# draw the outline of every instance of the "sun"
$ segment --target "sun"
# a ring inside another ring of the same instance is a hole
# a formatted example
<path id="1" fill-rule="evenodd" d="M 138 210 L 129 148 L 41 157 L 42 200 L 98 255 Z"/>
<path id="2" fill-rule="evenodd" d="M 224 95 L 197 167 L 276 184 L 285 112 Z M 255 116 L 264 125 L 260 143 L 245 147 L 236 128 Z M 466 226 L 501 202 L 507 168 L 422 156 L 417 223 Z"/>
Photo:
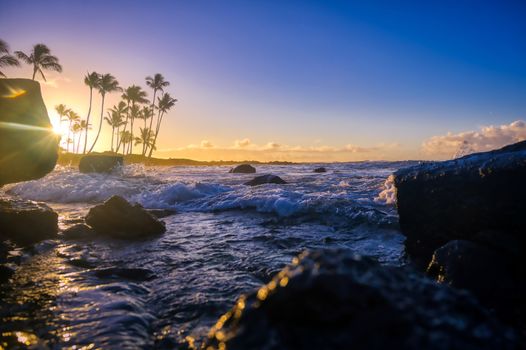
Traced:
<path id="1" fill-rule="evenodd" d="M 61 137 L 63 137 L 65 135 L 66 131 L 63 126 L 64 125 L 58 124 L 52 124 L 52 129 L 53 133 Z"/>

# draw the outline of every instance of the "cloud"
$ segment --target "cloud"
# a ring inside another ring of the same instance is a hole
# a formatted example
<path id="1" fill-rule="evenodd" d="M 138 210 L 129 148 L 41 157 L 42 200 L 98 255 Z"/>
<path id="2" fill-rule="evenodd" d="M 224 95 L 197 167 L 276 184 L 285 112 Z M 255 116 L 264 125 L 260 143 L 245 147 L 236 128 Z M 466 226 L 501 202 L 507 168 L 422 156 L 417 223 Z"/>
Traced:
<path id="1" fill-rule="evenodd" d="M 241 140 L 235 140 L 234 144 L 236 148 L 244 148 L 250 145 L 251 145 L 251 140 L 247 138 L 245 138 Z"/>
<path id="2" fill-rule="evenodd" d="M 450 132 L 445 135 L 434 136 L 423 142 L 422 147 L 423 153 L 430 157 L 441 158 L 453 158 L 461 149 L 466 153 L 485 151 L 499 148 L 509 144 L 521 141 L 526 139 L 526 121 L 518 120 L 511 123 L 498 126 L 487 126 L 481 127 L 479 131 L 468 131 L 454 134 Z"/>
<path id="3" fill-rule="evenodd" d="M 202 140 L 200 145 L 202 149 L 203 148 L 206 149 L 213 148 L 214 146 L 210 141 L 206 140 Z"/>
<path id="4" fill-rule="evenodd" d="M 281 146 L 280 144 L 273 142 L 268 142 L 266 146 L 265 145 L 264 149 L 275 150 L 280 148 Z"/>
<path id="5" fill-rule="evenodd" d="M 60 83 L 70 83 L 71 79 L 61 76 L 54 76 L 52 77 L 46 77 L 46 81 L 42 80 L 39 81 L 41 85 L 43 85 L 52 88 L 58 88 Z"/>

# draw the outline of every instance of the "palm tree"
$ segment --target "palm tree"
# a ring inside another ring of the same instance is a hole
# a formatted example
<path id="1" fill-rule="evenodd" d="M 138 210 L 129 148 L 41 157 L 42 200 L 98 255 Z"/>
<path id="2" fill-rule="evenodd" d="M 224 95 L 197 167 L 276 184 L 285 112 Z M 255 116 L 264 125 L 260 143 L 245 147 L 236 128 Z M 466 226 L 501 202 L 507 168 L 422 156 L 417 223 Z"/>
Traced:
<path id="1" fill-rule="evenodd" d="M 153 117 L 155 106 L 155 100 L 157 91 L 159 91 L 164 92 L 164 88 L 168 87 L 171 84 L 167 81 L 166 81 L 162 74 L 158 73 L 156 74 L 155 74 L 153 78 L 149 76 L 145 78 L 147 86 L 151 87 L 153 90 L 153 95 L 151 107 L 151 114 Z M 152 130 L 153 118 L 152 118 L 149 125 L 149 129 Z M 143 153 L 146 153 L 146 149 L 145 149 Z M 145 127 L 146 129 L 146 124 Z"/>
<path id="2" fill-rule="evenodd" d="M 20 64 L 16 57 L 13 56 L 9 54 L 9 47 L 7 43 L 1 39 L 0 40 L 0 68 L 2 67 L 15 66 L 20 66 Z M 0 76 L 3 77 L 7 77 L 4 73 L 0 71 Z"/>
<path id="3" fill-rule="evenodd" d="M 42 44 L 35 44 L 29 56 L 21 51 L 15 51 L 15 55 L 21 60 L 28 64 L 33 65 L 33 72 L 32 79 L 35 80 L 36 73 L 40 73 L 45 82 L 46 80 L 42 69 L 57 71 L 58 73 L 62 72 L 62 67 L 59 63 L 57 57 L 50 54 L 50 49 L 46 45 Z"/>
<path id="4" fill-rule="evenodd" d="M 93 88 L 96 88 L 98 84 L 100 77 L 99 73 L 94 72 L 90 73 L 88 72 L 84 79 L 84 83 L 89 87 L 90 91 L 89 107 L 88 112 L 86 119 L 86 124 L 89 125 L 90 116 L 92 107 Z M 88 133 L 88 129 L 86 129 L 85 132 L 84 143 L 83 154 L 87 153 L 86 152 Z"/>
<path id="5" fill-rule="evenodd" d="M 80 126 L 80 121 L 76 121 L 72 126 L 73 138 L 73 147 L 72 151 L 73 153 L 77 153 L 78 149 L 78 146 L 76 150 L 75 146 L 75 141 L 76 139 L 80 140 L 80 135 L 78 134 L 82 132 L 81 124 Z M 78 135 L 78 138 L 75 136 Z"/>
<path id="6" fill-rule="evenodd" d="M 109 111 L 107 111 L 107 117 L 104 118 L 108 124 L 112 127 L 111 148 L 112 153 L 114 150 L 114 140 L 115 130 L 123 124 L 122 116 L 117 109 L 117 106 L 115 106 Z"/>
<path id="7" fill-rule="evenodd" d="M 130 118 L 131 126 L 130 130 L 132 137 L 132 141 L 134 138 L 133 127 L 133 123 L 135 119 L 141 119 L 141 110 L 139 106 L 137 105 L 133 105 L 129 108 L 130 112 Z M 128 154 L 132 154 L 133 150 L 132 143 L 128 143 Z"/>
<path id="8" fill-rule="evenodd" d="M 140 131 L 139 136 L 134 138 L 135 144 L 136 146 L 140 144 L 143 144 L 143 148 L 144 150 L 144 145 L 148 145 L 148 146 L 152 145 L 153 139 L 153 133 L 147 128 L 140 128 Z"/>
<path id="9" fill-rule="evenodd" d="M 80 120 L 80 116 L 75 112 L 69 109 L 66 116 L 68 121 L 69 121 L 68 132 L 67 140 L 66 151 L 69 152 L 70 135 L 71 131 L 73 130 L 72 125 L 79 120 Z"/>
<path id="10" fill-rule="evenodd" d="M 132 85 L 124 90 L 122 98 L 127 101 L 129 108 L 130 106 L 130 102 L 132 107 L 138 104 L 142 104 L 148 102 L 146 98 L 147 95 L 145 91 L 144 92 L 140 86 Z M 126 121 L 126 126 L 129 118 L 130 122 L 130 131 L 132 135 L 133 140 L 133 136 L 134 116 L 128 113 Z M 130 142 L 130 152 L 134 151 Z M 128 111 L 131 112 L 131 109 Z"/>
<path id="11" fill-rule="evenodd" d="M 131 132 L 127 131 L 121 131 L 120 134 L 120 138 L 121 142 L 123 145 L 123 155 L 127 154 L 126 153 L 126 145 L 134 140 L 132 138 Z"/>
<path id="12" fill-rule="evenodd" d="M 116 131 L 116 143 L 115 141 L 116 147 L 115 152 L 119 153 L 118 152 L 121 144 L 120 139 L 120 127 L 127 124 L 123 121 L 124 114 L 125 115 L 127 115 L 128 109 L 126 102 L 120 100 L 119 104 L 110 109 L 110 111 L 112 115 L 112 117 L 114 113 L 118 115 L 120 119 L 120 122 L 115 126 L 117 130 Z M 113 141 L 112 144 L 113 146 Z"/>
<path id="13" fill-rule="evenodd" d="M 63 122 L 66 121 L 68 121 L 67 115 L 70 110 L 63 104 L 58 104 L 60 105 L 55 106 L 55 110 L 57 113 L 59 117 L 59 124 L 61 128 Z"/>
<path id="14" fill-rule="evenodd" d="M 79 137 L 77 141 L 77 153 L 80 153 L 80 143 L 83 130 L 86 134 L 88 129 L 91 129 L 89 124 L 88 124 L 86 120 L 81 120 L 79 124 L 80 128 L 80 132 Z"/>
<path id="15" fill-rule="evenodd" d="M 164 93 L 161 98 L 158 98 L 158 114 L 156 128 L 153 140 L 152 145 L 150 149 L 148 157 L 151 158 L 153 151 L 156 147 L 156 142 L 160 129 L 163 117 L 175 104 L 177 101 L 177 99 L 171 97 L 169 93 Z"/>
<path id="16" fill-rule="evenodd" d="M 148 128 L 146 126 L 146 124 L 147 120 L 150 119 L 150 122 L 153 118 L 153 113 L 149 106 L 144 106 L 141 111 L 140 113 L 140 117 L 139 118 L 144 120 L 144 129 Z M 140 153 L 144 156 L 146 153 L 147 149 L 149 146 L 149 144 L 145 143 L 143 143 L 142 152 Z M 149 127 L 148 130 L 151 130 Z"/>
<path id="17" fill-rule="evenodd" d="M 101 108 L 100 120 L 97 134 L 95 139 L 88 153 L 92 152 L 92 151 L 96 144 L 98 140 L 101 131 L 103 119 L 104 105 L 106 93 L 109 93 L 117 91 L 122 91 L 117 80 L 110 74 L 102 74 L 97 85 L 97 88 L 102 97 Z"/>

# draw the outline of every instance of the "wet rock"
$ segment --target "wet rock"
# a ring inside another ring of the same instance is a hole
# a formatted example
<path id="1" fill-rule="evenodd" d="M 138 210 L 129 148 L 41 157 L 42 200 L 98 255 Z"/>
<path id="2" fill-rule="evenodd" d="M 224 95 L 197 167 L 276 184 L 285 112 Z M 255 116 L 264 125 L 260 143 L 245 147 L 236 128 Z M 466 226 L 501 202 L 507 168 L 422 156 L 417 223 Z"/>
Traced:
<path id="1" fill-rule="evenodd" d="M 149 213 L 139 204 L 132 205 L 123 198 L 119 196 L 113 196 L 105 202 L 90 209 L 85 219 L 86 223 L 92 227 L 98 234 L 104 235 L 115 238 L 126 239 L 133 239 L 142 238 L 163 233 L 166 231 L 165 224 Z"/>
<path id="2" fill-rule="evenodd" d="M 15 271 L 12 267 L 8 265 L 0 264 L 0 284 L 7 282 L 12 276 L 13 275 Z"/>
<path id="3" fill-rule="evenodd" d="M 99 269 L 95 271 L 95 275 L 100 278 L 120 278 L 137 281 L 147 281 L 156 278 L 155 274 L 151 270 L 139 268 L 128 268 L 110 267 L 112 268 Z"/>
<path id="4" fill-rule="evenodd" d="M 469 290 L 484 304 L 489 307 L 495 309 L 506 318 L 510 319 L 518 312 L 524 313 L 526 302 L 526 288 L 520 281 L 520 274 L 512 258 L 486 246 L 463 240 L 453 240 L 435 251 L 427 270 L 428 274 L 439 282 L 447 284 L 456 288 Z"/>
<path id="5" fill-rule="evenodd" d="M 325 167 L 317 167 L 319 168 L 315 168 L 314 171 L 316 173 L 325 173 L 327 171 Z"/>
<path id="6" fill-rule="evenodd" d="M 505 232 L 515 237 L 523 251 L 526 246 L 526 220 L 522 217 L 526 210 L 526 187 L 523 182 L 526 177 L 526 140 L 495 151 L 469 155 L 458 159 L 442 162 L 432 162 L 398 170 L 394 175 L 400 226 L 406 237 L 406 250 L 408 254 L 423 265 L 427 265 L 434 251 L 451 240 L 475 240 L 478 233 L 485 230 L 495 230 Z"/>
<path id="7" fill-rule="evenodd" d="M 65 261 L 70 265 L 81 268 L 89 269 L 93 268 L 97 266 L 97 263 L 88 259 L 84 258 L 75 258 Z"/>
<path id="8" fill-rule="evenodd" d="M 58 146 L 59 138 L 53 131 L 41 93 L 39 83 L 35 81 L 26 79 L 0 79 L 0 138 L 0 185 L 41 178 L 54 169 L 58 156 Z"/>
<path id="9" fill-rule="evenodd" d="M 239 165 L 231 169 L 230 169 L 229 173 L 256 173 L 256 169 L 252 166 L 248 164 L 241 164 L 243 165 Z"/>
<path id="10" fill-rule="evenodd" d="M 89 238 L 93 238 L 96 234 L 94 230 L 90 227 L 84 224 L 76 224 L 62 231 L 62 238 L 66 239 L 67 240 L 76 240 Z"/>
<path id="11" fill-rule="evenodd" d="M 268 174 L 269 175 L 264 175 L 255 177 L 254 179 L 249 181 L 245 183 L 245 185 L 254 186 L 256 186 L 264 184 L 284 184 L 288 183 L 279 177 L 279 176 Z"/>
<path id="12" fill-rule="evenodd" d="M 356 256 L 345 250 L 329 250 L 305 253 L 256 292 L 241 297 L 233 308 L 219 319 L 202 348 L 238 350 L 244 349 L 374 349 L 509 349 L 518 347 L 516 334 L 498 322 L 467 293 L 436 284 L 408 268 L 386 267 L 370 259 Z"/>
<path id="13" fill-rule="evenodd" d="M 123 157 L 119 156 L 100 154 L 89 154 L 84 156 L 80 159 L 79 166 L 79 171 L 83 173 L 110 173 L 115 169 L 123 165 Z"/>
<path id="14" fill-rule="evenodd" d="M 21 245 L 29 245 L 46 239 L 55 238 L 58 231 L 58 215 L 49 207 L 42 203 L 17 199 L 0 199 L 0 239 L 9 239 Z"/>
<path id="15" fill-rule="evenodd" d="M 148 212 L 157 218 L 162 218 L 177 214 L 176 210 L 168 209 L 147 209 L 147 213 Z"/>

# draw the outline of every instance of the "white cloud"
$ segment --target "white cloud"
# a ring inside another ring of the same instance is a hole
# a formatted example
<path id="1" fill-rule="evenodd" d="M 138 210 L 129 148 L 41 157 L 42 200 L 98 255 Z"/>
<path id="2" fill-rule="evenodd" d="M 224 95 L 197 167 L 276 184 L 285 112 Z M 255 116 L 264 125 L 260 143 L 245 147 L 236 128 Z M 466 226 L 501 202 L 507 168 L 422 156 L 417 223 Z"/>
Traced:
<path id="1" fill-rule="evenodd" d="M 422 147 L 423 153 L 430 157 L 443 158 L 452 158 L 462 148 L 469 149 L 470 153 L 473 152 L 487 151 L 499 148 L 509 144 L 521 141 L 526 139 L 526 121 L 518 120 L 511 123 L 498 126 L 484 126 L 478 131 L 468 131 L 454 134 L 450 132 L 445 135 L 434 136 L 423 142 Z"/>
<path id="2" fill-rule="evenodd" d="M 213 148 L 214 146 L 210 141 L 206 140 L 202 140 L 200 145 L 202 149 L 203 148 L 206 149 Z"/>
<path id="3" fill-rule="evenodd" d="M 248 146 L 251 145 L 251 140 L 247 138 L 245 138 L 241 140 L 235 140 L 234 144 L 236 148 L 243 148 Z"/>

